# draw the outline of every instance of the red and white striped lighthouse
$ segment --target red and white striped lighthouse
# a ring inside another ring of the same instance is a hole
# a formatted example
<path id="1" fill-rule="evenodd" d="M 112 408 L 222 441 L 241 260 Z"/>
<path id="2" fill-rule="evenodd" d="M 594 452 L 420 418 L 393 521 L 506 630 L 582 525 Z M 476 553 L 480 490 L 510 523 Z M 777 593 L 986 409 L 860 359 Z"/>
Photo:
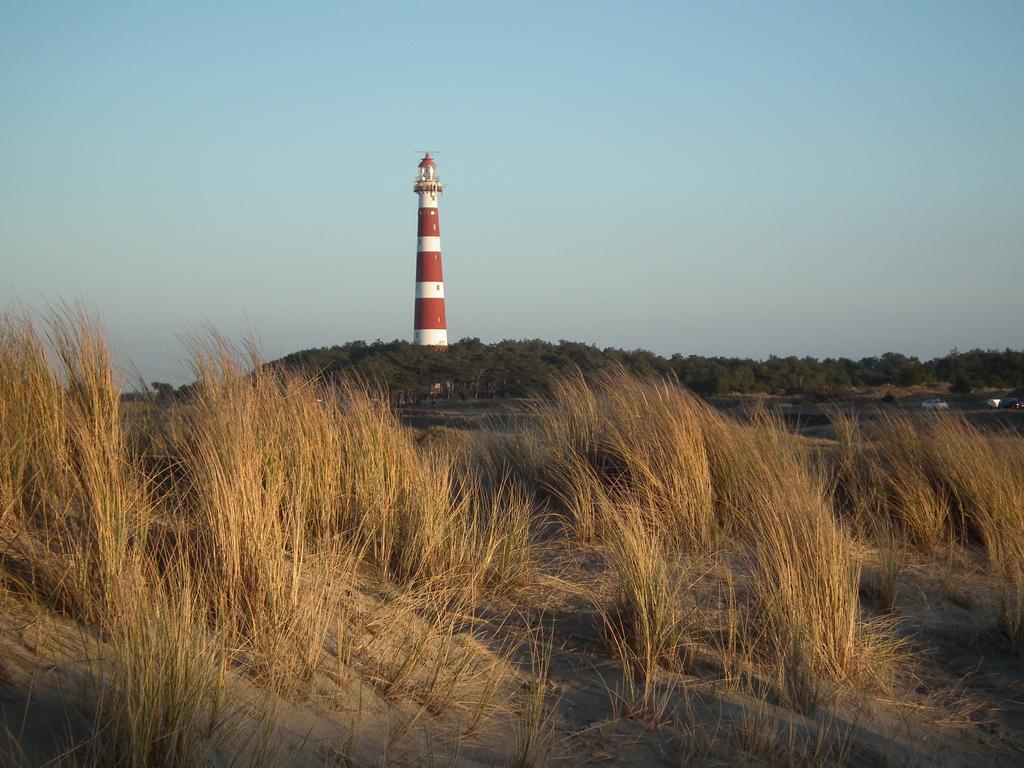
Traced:
<path id="1" fill-rule="evenodd" d="M 438 209 L 438 199 L 443 190 L 434 161 L 427 151 L 419 164 L 418 175 L 414 183 L 414 191 L 419 197 L 415 304 L 414 317 L 414 345 L 447 346 L 447 337 Z"/>

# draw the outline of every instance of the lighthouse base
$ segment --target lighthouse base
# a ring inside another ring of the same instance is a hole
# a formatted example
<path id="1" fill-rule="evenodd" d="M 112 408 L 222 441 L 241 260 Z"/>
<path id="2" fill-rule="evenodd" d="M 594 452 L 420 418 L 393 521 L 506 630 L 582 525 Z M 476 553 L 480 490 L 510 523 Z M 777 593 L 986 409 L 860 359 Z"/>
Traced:
<path id="1" fill-rule="evenodd" d="M 413 343 L 417 345 L 440 346 L 447 346 L 448 342 L 446 329 L 415 329 Z"/>

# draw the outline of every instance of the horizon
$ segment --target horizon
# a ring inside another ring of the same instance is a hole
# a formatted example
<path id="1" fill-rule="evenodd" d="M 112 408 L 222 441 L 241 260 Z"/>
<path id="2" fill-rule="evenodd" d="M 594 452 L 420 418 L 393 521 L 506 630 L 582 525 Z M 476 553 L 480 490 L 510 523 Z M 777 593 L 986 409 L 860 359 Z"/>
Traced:
<path id="1" fill-rule="evenodd" d="M 573 340 L 599 347 L 760 360 L 773 356 L 860 359 L 892 351 L 926 361 L 959 350 L 1020 348 L 1024 267 L 1024 151 L 1024 49 L 1019 44 L 1024 6 L 1014 2 L 869 4 L 837 9 L 797 1 L 762 7 L 586 4 L 487 9 L 468 4 L 344 9 L 317 3 L 299 13 L 284 4 L 146 7 L 107 2 L 74 9 L 12 4 L 0 8 L 0 91 L 8 117 L 0 144 L 0 246 L 7 278 L 2 310 L 78 301 L 102 317 L 122 368 L 133 364 L 147 381 L 183 383 L 187 365 L 182 336 L 207 326 L 234 340 L 253 335 L 270 358 L 357 339 L 412 338 L 416 208 L 411 186 L 420 145 L 438 148 L 448 329 L 451 338 Z"/>

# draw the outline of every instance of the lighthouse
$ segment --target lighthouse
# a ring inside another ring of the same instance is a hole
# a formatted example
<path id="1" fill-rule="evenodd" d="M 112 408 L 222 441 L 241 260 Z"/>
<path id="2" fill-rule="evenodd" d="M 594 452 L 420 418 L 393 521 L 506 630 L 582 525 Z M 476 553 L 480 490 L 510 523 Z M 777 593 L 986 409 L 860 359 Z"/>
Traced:
<path id="1" fill-rule="evenodd" d="M 413 188 L 418 197 L 418 222 L 415 301 L 413 344 L 447 347 L 447 337 L 440 237 L 438 203 L 442 190 L 435 163 L 427 151 L 418 166 L 418 172 Z"/>

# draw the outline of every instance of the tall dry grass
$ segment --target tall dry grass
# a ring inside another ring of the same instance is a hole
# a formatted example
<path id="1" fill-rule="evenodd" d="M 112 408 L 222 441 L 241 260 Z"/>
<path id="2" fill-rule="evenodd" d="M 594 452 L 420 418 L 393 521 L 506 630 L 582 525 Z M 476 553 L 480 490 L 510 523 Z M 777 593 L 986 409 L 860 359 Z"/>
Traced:
<path id="1" fill-rule="evenodd" d="M 858 595 L 859 571 L 848 535 L 836 519 L 826 479 L 818 469 L 809 448 L 788 433 L 783 423 L 765 411 L 757 411 L 748 424 L 730 424 L 719 419 L 708 426 L 714 437 L 709 441 L 716 492 L 729 528 L 751 542 L 750 556 L 753 590 L 752 625 L 758 645 L 769 654 L 776 686 L 786 700 L 799 711 L 813 711 L 826 683 L 853 680 L 866 666 L 875 638 L 860 617 Z"/>
<path id="2" fill-rule="evenodd" d="M 175 502 L 181 523 L 181 556 L 191 561 L 201 597 L 248 662 L 253 674 L 274 681 L 308 678 L 315 669 L 333 614 L 330 570 L 343 562 L 334 562 L 320 541 L 322 506 L 338 494 L 323 466 L 337 465 L 335 440 L 325 410 L 317 407 L 316 393 L 278 382 L 261 370 L 250 376 L 231 349 L 216 341 L 195 353 L 197 388 L 183 415 L 181 429 L 172 446 L 182 477 Z"/>
<path id="3" fill-rule="evenodd" d="M 550 449 L 549 486 L 565 508 L 577 535 L 586 540 L 593 537 L 610 545 L 613 576 L 619 585 L 618 614 L 630 619 L 611 623 L 620 643 L 648 670 L 680 643 L 680 596 L 671 576 L 666 553 L 680 546 L 706 552 L 726 537 L 744 550 L 752 574 L 750 642 L 757 647 L 783 697 L 801 711 L 812 711 L 826 685 L 853 680 L 877 659 L 883 636 L 860 619 L 858 595 L 859 570 L 847 532 L 836 518 L 828 483 L 808 447 L 790 434 L 782 422 L 762 410 L 743 423 L 724 417 L 670 384 L 654 385 L 620 373 L 609 373 L 590 383 L 577 376 L 555 382 L 553 401 L 534 406 L 541 438 Z"/>
<path id="4" fill-rule="evenodd" d="M 40 599 L 57 605 L 77 618 L 100 623 L 116 620 L 118 583 L 132 556 L 132 550 L 145 540 L 153 506 L 148 481 L 127 453 L 119 407 L 120 392 L 99 323 L 80 310 L 66 308 L 49 316 L 45 338 L 29 318 L 6 315 L 0 320 L 0 452 L 0 502 L 7 535 L 3 556 L 7 575 L 30 588 Z"/>
<path id="5" fill-rule="evenodd" d="M 702 428 L 705 407 L 676 385 L 642 382 L 621 371 L 605 373 L 591 384 L 578 375 L 565 377 L 552 382 L 552 400 L 534 404 L 533 414 L 539 426 L 540 438 L 551 453 L 546 471 L 548 489 L 564 504 L 577 535 L 586 540 L 598 540 L 616 532 L 605 519 L 611 506 L 632 506 L 648 510 L 662 522 L 664 532 L 685 546 L 708 551 L 717 533 L 709 464 Z"/>
<path id="6" fill-rule="evenodd" d="M 247 361 L 217 338 L 195 353 L 198 386 L 172 445 L 183 474 L 186 492 L 179 504 L 193 513 L 190 550 L 197 554 L 202 587 L 211 605 L 230 625 L 255 664 L 265 673 L 282 666 L 285 679 L 307 679 L 315 670 L 327 632 L 335 623 L 338 595 L 331 582 L 357 561 L 404 588 L 467 596 L 482 592 L 494 594 L 514 589 L 525 578 L 531 559 L 532 498 L 517 484 L 506 480 L 493 487 L 459 471 L 455 456 L 418 450 L 410 433 L 401 426 L 381 393 L 352 382 L 335 389 L 281 374 L 252 357 Z"/>
<path id="7" fill-rule="evenodd" d="M 663 698 L 659 698 L 659 669 L 677 673 L 689 671 L 693 642 L 698 620 L 685 594 L 691 582 L 688 571 L 680 566 L 678 555 L 668 544 L 670 540 L 658 519 L 643 509 L 627 508 L 613 518 L 615 530 L 608 547 L 609 572 L 614 590 L 613 602 L 601 611 L 606 639 L 623 667 L 623 688 L 620 697 L 626 712 L 633 716 L 656 718 Z"/>
<path id="8" fill-rule="evenodd" d="M 95 631 L 105 646 L 93 661 L 93 682 L 86 708 L 94 724 L 85 742 L 68 746 L 75 764 L 175 765 L 194 760 L 219 719 L 220 658 L 187 585 L 177 580 L 170 589 L 150 559 L 149 532 L 156 505 L 153 484 L 127 445 L 120 410 L 120 389 L 99 324 L 83 312 L 68 307 L 48 317 L 45 336 L 30 318 L 6 316 L 0 320 L 0 489 L 2 496 L 3 549 L 0 553 L 3 577 L 25 596 L 57 609 Z"/>
<path id="9" fill-rule="evenodd" d="M 839 435 L 832 480 L 848 512 L 852 512 L 862 530 L 870 529 L 888 537 L 890 525 L 901 539 L 929 553 L 955 542 L 981 546 L 1000 585 L 1003 629 L 1018 650 L 1024 647 L 1024 443 L 1018 436 L 1000 432 L 985 432 L 956 414 L 940 413 L 918 418 L 905 414 L 884 415 L 871 429 L 858 429 L 849 415 L 833 417 Z"/>
<path id="10" fill-rule="evenodd" d="M 176 403 L 139 405 L 143 416 L 126 414 L 100 327 L 84 313 L 65 309 L 41 324 L 25 316 L 0 319 L 0 574 L 8 589 L 76 621 L 99 647 L 90 703 L 93 733 L 75 752 L 84 764 L 171 765 L 222 759 L 231 749 L 231 681 L 294 700 L 365 685 L 387 706 L 410 706 L 416 718 L 458 716 L 476 736 L 518 679 L 510 665 L 487 650 L 479 608 L 517 613 L 538 575 L 563 577 L 551 563 L 590 554 L 606 566 L 608 591 L 591 595 L 605 636 L 630 688 L 628 714 L 662 719 L 679 674 L 694 672 L 699 654 L 718 654 L 729 679 L 767 681 L 788 707 L 810 714 L 836 687 L 878 683 L 900 650 L 885 626 L 865 618 L 858 603 L 859 565 L 851 532 L 868 533 L 882 546 L 876 602 L 893 609 L 904 546 L 934 549 L 952 542 L 983 547 L 1002 590 L 1002 627 L 1018 649 L 1024 648 L 1024 458 L 1019 438 L 983 433 L 960 420 L 890 417 L 870 427 L 837 418 L 838 443 L 831 449 L 808 445 L 766 411 L 726 418 L 672 383 L 645 383 L 620 372 L 554 381 L 552 399 L 531 404 L 533 426 L 518 433 L 423 448 L 390 410 L 386 395 L 358 381 L 328 386 L 275 369 L 213 336 L 193 348 L 196 384 Z M 556 645 L 537 646 L 521 703 L 516 760 L 523 765 L 542 763 L 552 747 L 551 656 Z M 729 568 L 726 626 L 719 626 L 685 563 L 714 560 Z M 563 527 L 546 525 L 548 503 L 566 520 Z"/>
<path id="11" fill-rule="evenodd" d="M 530 578 L 534 500 L 521 483 L 509 479 L 494 483 L 464 471 L 454 455 L 420 452 L 379 393 L 355 382 L 335 389 L 278 372 L 214 337 L 194 347 L 195 384 L 186 399 L 166 407 L 163 416 L 126 431 L 118 382 L 99 326 L 82 312 L 64 311 L 50 318 L 43 333 L 31 318 L 5 316 L 0 324 L 0 572 L 8 587 L 61 610 L 96 634 L 105 646 L 93 699 L 94 737 L 76 751 L 88 765 L 103 752 L 125 765 L 182 764 L 210 751 L 222 737 L 224 675 L 242 674 L 274 693 L 301 697 L 327 665 L 329 639 L 335 635 L 339 668 L 343 606 L 363 577 L 428 595 L 442 595 L 451 614 L 475 595 L 508 595 Z M 501 686 L 487 676 L 498 669 L 457 650 L 458 621 L 438 617 L 431 623 L 432 669 L 415 669 L 416 677 L 434 682 L 412 692 L 436 710 L 482 678 L 492 692 Z M 421 609 L 400 602 L 380 633 L 395 637 L 404 615 Z M 347 641 L 367 653 L 369 645 Z"/>
<path id="12" fill-rule="evenodd" d="M 885 414 L 868 430 L 862 429 L 853 416 L 837 411 L 830 417 L 837 431 L 836 468 L 834 479 L 837 494 L 858 527 L 867 533 L 891 523 L 908 542 L 926 551 L 935 551 L 963 532 L 955 520 L 941 466 L 936 463 L 935 444 L 928 434 L 927 427 L 904 415 Z"/>
<path id="13" fill-rule="evenodd" d="M 234 706 L 226 702 L 226 657 L 223 640 L 206 624 L 204 607 L 187 580 L 174 582 L 155 591 L 147 588 L 151 581 L 143 578 L 134 594 L 123 596 L 120 620 L 108 639 L 110 654 L 93 660 L 91 691 L 93 730 L 87 743 L 78 749 L 83 762 L 137 767 L 195 765 L 211 757 L 216 738 L 221 736 Z"/>

